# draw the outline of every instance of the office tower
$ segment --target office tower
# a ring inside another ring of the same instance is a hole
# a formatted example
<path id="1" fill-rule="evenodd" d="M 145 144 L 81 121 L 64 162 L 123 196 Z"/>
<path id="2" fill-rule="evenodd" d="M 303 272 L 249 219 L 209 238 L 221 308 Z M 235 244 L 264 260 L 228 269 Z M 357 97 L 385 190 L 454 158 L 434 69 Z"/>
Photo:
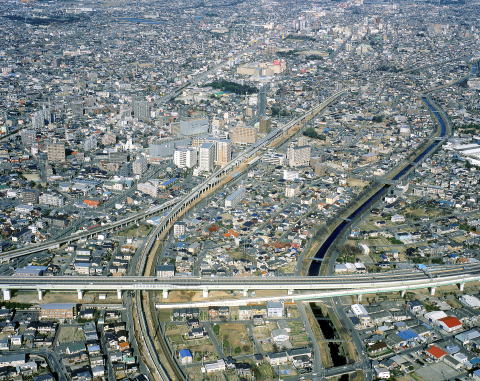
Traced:
<path id="1" fill-rule="evenodd" d="M 217 139 L 214 141 L 215 145 L 215 149 L 216 153 L 215 164 L 222 167 L 224 166 L 231 160 L 232 156 L 232 144 L 230 140 L 224 139 Z"/>
<path id="2" fill-rule="evenodd" d="M 133 162 L 132 166 L 132 170 L 134 175 L 141 175 L 147 170 L 148 164 L 146 159 L 144 156 L 140 156 Z"/>
<path id="3" fill-rule="evenodd" d="M 214 167 L 215 155 L 215 144 L 211 142 L 209 143 L 204 143 L 200 146 L 199 153 L 199 169 L 202 171 L 212 171 Z"/>
<path id="4" fill-rule="evenodd" d="M 178 148 L 174 153 L 174 163 L 177 167 L 182 168 L 192 168 L 197 164 L 198 160 L 198 154 L 196 149 L 192 148 Z"/>
<path id="5" fill-rule="evenodd" d="M 311 148 L 310 146 L 294 146 L 292 143 L 287 150 L 287 158 L 289 166 L 293 167 L 304 166 L 309 165 L 310 160 Z"/>
<path id="6" fill-rule="evenodd" d="M 64 143 L 49 143 L 47 149 L 47 158 L 49 162 L 60 163 L 66 162 L 65 161 L 66 156 L 65 153 L 65 147 Z"/>
<path id="7" fill-rule="evenodd" d="M 231 139 L 234 144 L 251 144 L 256 142 L 257 137 L 257 133 L 255 128 L 243 126 L 235 126 L 231 131 Z"/>

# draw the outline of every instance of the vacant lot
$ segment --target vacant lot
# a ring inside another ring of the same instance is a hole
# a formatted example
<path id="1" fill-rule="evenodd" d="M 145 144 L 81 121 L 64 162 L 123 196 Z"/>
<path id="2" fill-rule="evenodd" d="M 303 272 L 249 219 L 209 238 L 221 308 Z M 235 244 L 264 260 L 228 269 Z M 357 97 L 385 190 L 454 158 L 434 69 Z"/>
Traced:
<path id="1" fill-rule="evenodd" d="M 252 354 L 253 350 L 253 347 L 248 335 L 246 326 L 242 324 L 232 323 L 226 323 L 224 324 L 219 324 L 220 328 L 218 338 L 219 342 L 223 345 L 224 352 L 229 355 Z"/>
<path id="2" fill-rule="evenodd" d="M 71 342 L 80 341 L 84 341 L 85 337 L 83 331 L 80 327 L 74 326 L 60 326 L 59 330 L 58 339 L 58 344 L 62 344 Z"/>

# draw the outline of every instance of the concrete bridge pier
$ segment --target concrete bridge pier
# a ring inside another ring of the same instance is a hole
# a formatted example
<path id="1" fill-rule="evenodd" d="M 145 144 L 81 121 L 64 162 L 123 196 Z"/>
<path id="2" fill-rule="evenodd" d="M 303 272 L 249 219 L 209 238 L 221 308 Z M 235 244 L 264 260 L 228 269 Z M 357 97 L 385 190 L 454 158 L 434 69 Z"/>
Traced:
<path id="1" fill-rule="evenodd" d="M 458 286 L 460 291 L 463 292 L 464 292 L 464 289 L 465 283 L 460 283 Z"/>
<path id="2" fill-rule="evenodd" d="M 162 292 L 162 298 L 164 299 L 168 299 L 169 294 L 169 290 L 168 289 L 164 289 Z"/>
<path id="3" fill-rule="evenodd" d="M 117 299 L 120 300 L 122 299 L 122 290 L 117 290 Z"/>
<path id="4" fill-rule="evenodd" d="M 78 300 L 82 300 L 83 298 L 83 290 L 77 290 L 77 296 Z"/>
<path id="5" fill-rule="evenodd" d="M 43 290 L 39 290 L 41 289 L 37 290 L 38 294 L 38 300 L 41 301 L 43 300 Z"/>
<path id="6" fill-rule="evenodd" d="M 357 297 L 358 302 L 361 302 L 363 298 L 363 295 L 361 294 L 360 293 Z"/>
<path id="7" fill-rule="evenodd" d="M 244 297 L 248 297 L 248 292 L 249 290 L 248 289 L 244 289 L 243 291 L 243 295 Z"/>
<path id="8" fill-rule="evenodd" d="M 406 294 L 406 290 L 402 290 L 401 293 L 401 298 L 405 298 Z"/>
<path id="9" fill-rule="evenodd" d="M 294 289 L 288 289 L 288 295 L 293 295 L 294 293 Z"/>
<path id="10" fill-rule="evenodd" d="M 203 298 L 208 298 L 209 294 L 209 292 L 208 288 L 204 288 L 202 292 Z"/>
<path id="11" fill-rule="evenodd" d="M 434 296 L 436 291 L 436 287 L 431 287 L 430 290 L 430 295 L 433 296 Z"/>
<path id="12" fill-rule="evenodd" d="M 11 291 L 8 289 L 3 289 L 3 297 L 4 301 L 8 301 L 11 300 Z"/>

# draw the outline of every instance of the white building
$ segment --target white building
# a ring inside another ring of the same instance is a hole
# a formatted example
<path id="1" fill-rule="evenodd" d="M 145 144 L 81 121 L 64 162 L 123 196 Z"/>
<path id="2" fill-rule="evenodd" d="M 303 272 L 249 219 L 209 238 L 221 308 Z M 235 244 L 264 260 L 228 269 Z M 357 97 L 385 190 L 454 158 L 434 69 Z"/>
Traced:
<path id="1" fill-rule="evenodd" d="M 244 198 L 246 191 L 245 187 L 240 187 L 232 193 L 225 198 L 225 206 L 226 208 L 235 206 L 236 205 Z"/>
<path id="2" fill-rule="evenodd" d="M 381 379 L 389 379 L 390 377 L 390 372 L 386 367 L 380 366 L 374 366 L 374 369 L 376 374 L 376 378 Z"/>
<path id="3" fill-rule="evenodd" d="M 158 196 L 159 187 L 158 186 L 158 179 L 157 181 L 153 180 L 151 180 L 144 183 L 138 183 L 137 185 L 137 189 L 141 192 L 146 194 L 154 198 Z"/>
<path id="4" fill-rule="evenodd" d="M 471 308 L 475 308 L 476 309 L 480 308 L 480 299 L 472 295 L 462 295 L 459 299 L 461 303 Z"/>
<path id="5" fill-rule="evenodd" d="M 354 304 L 350 306 L 353 313 L 356 317 L 365 316 L 369 315 L 368 314 L 368 312 L 365 307 L 361 304 Z"/>
<path id="6" fill-rule="evenodd" d="M 63 196 L 55 194 L 43 193 L 43 194 L 39 196 L 39 204 L 44 205 L 55 206 L 59 207 L 64 205 L 64 200 Z"/>
<path id="7" fill-rule="evenodd" d="M 270 301 L 268 302 L 267 303 L 267 316 L 270 317 L 274 317 L 279 318 L 283 317 L 284 313 L 284 307 L 282 302 Z"/>
<path id="8" fill-rule="evenodd" d="M 214 166 L 215 158 L 215 144 L 211 142 L 207 143 L 203 143 L 200 147 L 199 152 L 199 168 L 201 171 L 205 171 L 209 172 L 213 170 Z"/>
<path id="9" fill-rule="evenodd" d="M 184 222 L 176 222 L 173 227 L 174 233 L 174 237 L 178 237 L 184 235 L 186 232 L 186 226 Z"/>
<path id="10" fill-rule="evenodd" d="M 301 185 L 300 183 L 293 183 L 287 185 L 285 191 L 285 197 L 289 197 L 288 198 L 297 196 L 300 193 Z"/>
<path id="11" fill-rule="evenodd" d="M 196 149 L 192 148 L 177 148 L 174 153 L 174 163 L 177 167 L 182 168 L 191 168 L 197 165 L 198 159 L 198 153 Z"/>
<path id="12" fill-rule="evenodd" d="M 204 369 L 206 373 L 211 373 L 215 372 L 224 371 L 226 370 L 226 365 L 224 360 L 222 359 L 220 359 L 215 362 L 210 363 L 206 363 L 204 366 Z"/>
<path id="13" fill-rule="evenodd" d="M 299 179 L 299 172 L 297 171 L 288 170 L 284 170 L 283 173 L 283 179 L 288 181 L 292 181 L 298 179 Z"/>

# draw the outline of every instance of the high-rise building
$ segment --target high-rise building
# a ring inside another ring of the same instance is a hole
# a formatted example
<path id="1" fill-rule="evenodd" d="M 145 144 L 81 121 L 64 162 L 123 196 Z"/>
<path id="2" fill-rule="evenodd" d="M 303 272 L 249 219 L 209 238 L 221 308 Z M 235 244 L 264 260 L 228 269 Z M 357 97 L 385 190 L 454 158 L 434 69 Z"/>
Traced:
<path id="1" fill-rule="evenodd" d="M 145 121 L 150 119 L 150 103 L 144 100 L 134 100 L 132 105 L 133 111 L 133 115 L 136 119 L 140 120 Z"/>
<path id="2" fill-rule="evenodd" d="M 287 159 L 290 167 L 296 167 L 309 165 L 310 160 L 311 148 L 310 146 L 294 146 L 293 144 L 288 147 L 287 152 Z"/>
<path id="3" fill-rule="evenodd" d="M 22 143 L 23 147 L 28 149 L 29 148 L 33 145 L 36 140 L 36 131 L 32 129 L 23 129 L 20 133 Z"/>
<path id="4" fill-rule="evenodd" d="M 215 157 L 215 145 L 212 141 L 208 143 L 204 143 L 200 146 L 199 153 L 199 169 L 202 171 L 212 171 L 214 167 Z"/>
<path id="5" fill-rule="evenodd" d="M 198 160 L 198 153 L 196 149 L 192 148 L 177 148 L 174 153 L 174 163 L 177 167 L 182 168 L 192 168 L 197 164 Z"/>
<path id="6" fill-rule="evenodd" d="M 141 175 L 147 170 L 148 164 L 146 159 L 144 156 L 140 156 L 133 162 L 132 166 L 132 170 L 134 175 Z"/>
<path id="7" fill-rule="evenodd" d="M 64 143 L 49 143 L 47 149 L 47 158 L 49 162 L 52 162 L 61 163 L 65 162 L 66 155 L 65 154 L 65 147 Z"/>
<path id="8" fill-rule="evenodd" d="M 96 149 L 97 147 L 97 137 L 94 135 L 90 135 L 85 138 L 83 146 L 85 151 L 91 151 Z"/>
<path id="9" fill-rule="evenodd" d="M 235 126 L 231 131 L 231 139 L 234 144 L 251 144 L 256 142 L 257 136 L 257 132 L 255 128 L 244 126 Z"/>
<path id="10" fill-rule="evenodd" d="M 215 142 L 215 152 L 216 150 L 215 164 L 222 167 L 224 166 L 231 160 L 232 156 L 232 144 L 230 140 L 224 139 L 216 139 Z"/>
<path id="11" fill-rule="evenodd" d="M 50 123 L 54 121 L 55 117 L 53 113 L 48 109 L 37 110 L 34 114 L 33 112 L 31 119 L 33 129 L 40 129 L 44 127 L 46 123 Z"/>

